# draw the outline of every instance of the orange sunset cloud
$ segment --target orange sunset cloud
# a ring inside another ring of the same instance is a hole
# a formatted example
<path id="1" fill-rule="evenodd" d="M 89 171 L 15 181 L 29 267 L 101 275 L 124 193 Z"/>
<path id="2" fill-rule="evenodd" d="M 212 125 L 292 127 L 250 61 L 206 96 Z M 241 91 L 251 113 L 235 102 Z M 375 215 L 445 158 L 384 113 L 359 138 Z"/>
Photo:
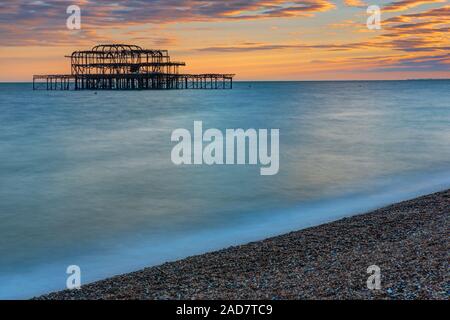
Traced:
<path id="1" fill-rule="evenodd" d="M 382 16 L 381 30 L 368 30 L 366 24 L 368 3 L 361 0 L 345 0 L 341 1 L 321 0 L 287 1 L 280 0 L 220 1 L 186 0 L 164 1 L 160 0 L 150 1 L 76 1 L 81 10 L 81 30 L 70 30 L 66 28 L 68 1 L 60 0 L 22 1 L 16 0 L 0 3 L 0 81 L 29 81 L 34 73 L 68 73 L 68 63 L 64 56 L 75 50 L 89 48 L 99 43 L 130 43 L 157 49 L 170 49 L 174 58 L 188 61 L 187 69 L 191 72 L 201 72 L 207 70 L 217 72 L 236 72 L 238 80 L 360 79 L 411 78 L 415 77 L 438 78 L 449 77 L 449 41 L 450 7 L 445 0 L 428 1 L 423 0 L 384 1 L 380 4 Z"/>

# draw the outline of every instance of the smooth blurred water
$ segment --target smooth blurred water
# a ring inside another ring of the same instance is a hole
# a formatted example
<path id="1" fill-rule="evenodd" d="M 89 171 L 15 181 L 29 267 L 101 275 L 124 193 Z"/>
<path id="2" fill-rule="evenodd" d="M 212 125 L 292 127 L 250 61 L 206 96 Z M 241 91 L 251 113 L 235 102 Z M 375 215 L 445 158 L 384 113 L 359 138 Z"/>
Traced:
<path id="1" fill-rule="evenodd" d="M 450 81 L 309 82 L 236 82 L 234 90 L 200 91 L 154 91 L 60 92 L 32 91 L 30 84 L 0 84 L 0 298 L 24 298 L 65 287 L 67 265 L 81 266 L 83 283 L 189 255 L 262 238 L 335 219 L 450 186 Z M 170 159 L 172 131 L 177 128 L 192 129 L 194 120 L 202 120 L 205 128 L 280 128 L 280 173 L 275 176 L 260 176 L 258 166 L 174 166 Z"/>

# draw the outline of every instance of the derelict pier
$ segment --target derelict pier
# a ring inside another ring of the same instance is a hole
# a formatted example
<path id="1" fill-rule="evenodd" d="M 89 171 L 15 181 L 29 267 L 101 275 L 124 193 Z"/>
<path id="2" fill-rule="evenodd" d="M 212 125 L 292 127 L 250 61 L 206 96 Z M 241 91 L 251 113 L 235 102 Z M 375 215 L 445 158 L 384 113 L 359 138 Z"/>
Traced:
<path id="1" fill-rule="evenodd" d="M 99 45 L 87 51 L 76 51 L 67 57 L 71 59 L 71 74 L 51 75 L 33 75 L 33 90 L 146 90 L 185 89 L 232 89 L 234 74 L 184 74 L 179 72 L 180 67 L 185 66 L 184 62 L 172 62 L 167 50 L 149 50 L 133 45 L 126 45 L 115 44 L 111 45 Z"/>

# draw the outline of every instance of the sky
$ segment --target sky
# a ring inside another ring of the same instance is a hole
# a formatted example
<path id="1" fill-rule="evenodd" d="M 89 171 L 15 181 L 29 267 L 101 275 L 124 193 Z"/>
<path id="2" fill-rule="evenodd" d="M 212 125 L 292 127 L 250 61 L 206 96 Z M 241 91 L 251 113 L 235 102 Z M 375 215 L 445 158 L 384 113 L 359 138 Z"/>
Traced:
<path id="1" fill-rule="evenodd" d="M 359 80 L 437 78 L 450 78 L 450 0 L 372 0 L 314 0 L 294 1 L 272 0 L 139 0 L 119 1 L 93 0 L 10 0 L 0 2 L 0 82 L 31 81 L 33 74 L 70 74 L 70 62 L 65 56 L 76 50 L 87 50 L 98 44 L 116 43 L 135 44 L 148 49 L 168 49 L 173 61 L 186 61 L 185 73 L 236 73 L 236 80 Z M 69 30 L 66 25 L 69 15 L 66 8 L 71 5 L 78 5 L 81 11 L 81 30 Z M 369 16 L 366 9 L 372 5 L 379 5 L 381 16 L 380 29 L 369 29 L 366 22 Z"/>

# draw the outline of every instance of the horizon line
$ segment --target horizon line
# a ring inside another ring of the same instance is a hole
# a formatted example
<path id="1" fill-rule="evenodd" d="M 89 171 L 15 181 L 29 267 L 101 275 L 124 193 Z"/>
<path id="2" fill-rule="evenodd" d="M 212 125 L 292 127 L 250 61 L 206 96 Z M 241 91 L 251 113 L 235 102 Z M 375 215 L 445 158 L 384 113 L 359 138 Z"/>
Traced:
<path id="1" fill-rule="evenodd" d="M 340 81 L 342 82 L 351 81 L 355 82 L 360 81 L 358 82 L 381 81 L 418 81 L 441 80 L 450 80 L 450 78 L 409 78 L 407 79 L 334 79 L 312 80 L 304 80 L 306 79 L 300 80 L 235 80 L 232 82 L 290 82 L 336 82 Z M 0 84 L 22 84 L 28 83 L 32 84 L 34 81 L 0 81 Z"/>

